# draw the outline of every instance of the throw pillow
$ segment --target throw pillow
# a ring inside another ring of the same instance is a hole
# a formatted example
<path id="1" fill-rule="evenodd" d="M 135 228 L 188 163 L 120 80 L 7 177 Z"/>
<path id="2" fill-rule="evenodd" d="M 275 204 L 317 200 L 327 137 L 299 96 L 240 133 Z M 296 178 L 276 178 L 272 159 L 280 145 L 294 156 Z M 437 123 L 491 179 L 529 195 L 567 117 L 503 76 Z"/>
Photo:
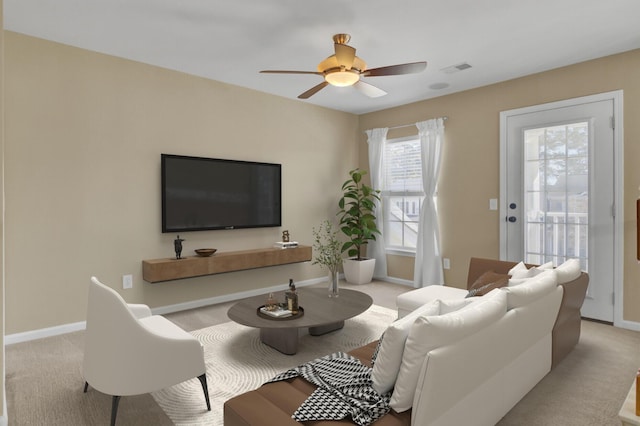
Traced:
<path id="1" fill-rule="evenodd" d="M 372 386 L 378 393 L 383 394 L 389 391 L 394 387 L 398 373 L 401 364 L 406 340 L 412 325 L 416 319 L 422 315 L 437 315 L 440 311 L 440 300 L 435 300 L 418 308 L 402 318 L 397 320 L 388 326 L 381 339 L 371 375 L 372 382 Z"/>
<path id="2" fill-rule="evenodd" d="M 538 275 L 545 270 L 553 269 L 553 262 L 548 262 L 542 265 L 528 269 L 527 269 L 525 264 L 522 261 L 509 271 L 509 274 L 513 280 L 531 278 Z"/>
<path id="3" fill-rule="evenodd" d="M 503 292 L 496 290 L 484 297 L 476 299 L 470 304 L 460 310 L 437 316 L 420 316 L 413 324 L 406 342 L 401 366 L 389 406 L 398 412 L 403 412 L 412 407 L 414 397 L 425 359 L 428 353 L 437 348 L 451 344 L 486 327 L 490 324 L 495 322 L 505 314 L 507 306 L 506 296 Z"/>
<path id="4" fill-rule="evenodd" d="M 562 264 L 558 266 L 555 270 L 557 274 L 558 284 L 563 284 L 567 282 L 571 281 L 579 277 L 581 273 L 581 265 L 579 259 L 568 259 Z"/>
<path id="5" fill-rule="evenodd" d="M 521 272 L 526 272 L 528 269 L 524 263 L 524 262 L 521 261 L 508 271 L 508 275 L 512 276 Z"/>
<path id="6" fill-rule="evenodd" d="M 506 286 L 509 282 L 509 275 L 505 274 L 499 274 L 492 271 L 487 271 L 474 281 L 474 283 L 470 286 L 469 291 L 466 297 L 482 296 L 494 289 Z"/>
<path id="7" fill-rule="evenodd" d="M 516 286 L 528 281 L 531 278 L 524 278 L 514 279 L 512 278 L 508 280 L 508 286 L 511 287 Z"/>

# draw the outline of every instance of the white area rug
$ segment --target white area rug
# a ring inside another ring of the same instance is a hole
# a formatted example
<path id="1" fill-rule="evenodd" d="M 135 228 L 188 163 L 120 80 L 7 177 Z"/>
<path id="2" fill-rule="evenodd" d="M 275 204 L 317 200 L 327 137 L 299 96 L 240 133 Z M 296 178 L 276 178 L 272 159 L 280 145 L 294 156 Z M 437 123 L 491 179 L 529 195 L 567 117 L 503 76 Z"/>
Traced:
<path id="1" fill-rule="evenodd" d="M 259 330 L 230 322 L 191 332 L 204 346 L 208 385 L 211 402 L 211 412 L 207 411 L 202 389 L 199 381 L 194 379 L 152 394 L 158 403 L 176 425 L 223 425 L 223 405 L 225 401 L 237 395 L 257 388 L 277 374 L 308 361 L 333 352 L 352 350 L 379 338 L 388 325 L 395 320 L 397 315 L 395 310 L 374 305 L 362 314 L 346 321 L 343 329 L 321 336 L 316 337 L 305 334 L 300 336 L 299 352 L 293 356 L 285 355 L 261 343 L 259 337 Z"/>

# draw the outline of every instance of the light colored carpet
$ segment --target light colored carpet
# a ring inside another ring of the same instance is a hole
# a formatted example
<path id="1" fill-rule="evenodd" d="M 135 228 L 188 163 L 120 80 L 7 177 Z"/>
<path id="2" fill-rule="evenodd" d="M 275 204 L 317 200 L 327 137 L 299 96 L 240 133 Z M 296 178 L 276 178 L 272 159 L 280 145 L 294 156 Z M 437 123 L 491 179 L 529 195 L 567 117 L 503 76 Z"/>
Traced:
<path id="1" fill-rule="evenodd" d="M 583 320 L 580 340 L 572 352 L 545 377 L 499 422 L 497 426 L 619 426 L 618 412 L 624 401 L 640 364 L 640 332 L 621 329 L 597 322 Z"/>
<path id="2" fill-rule="evenodd" d="M 598 323 L 583 321 L 581 339 L 575 349 L 529 393 L 499 422 L 498 426 L 620 426 L 617 415 L 640 364 L 640 332 L 621 329 Z M 8 426 L 40 426 L 108 425 L 112 398 L 90 388 L 88 393 L 83 393 L 82 361 L 84 342 L 84 331 L 5 346 L 6 390 Z M 117 426 L 173 425 L 172 421 L 149 394 L 121 398 Z M 231 302 L 166 315 L 185 330 L 193 331 L 228 321 L 226 311 L 235 302 Z M 344 288 L 351 288 L 363 291 L 372 296 L 376 305 L 394 308 L 396 296 L 411 288 L 380 282 L 374 282 L 359 286 L 344 284 Z M 194 380 L 193 403 L 179 410 L 199 414 L 205 413 L 205 404 L 199 382 Z M 212 394 L 220 389 L 211 378 L 209 384 Z M 327 346 L 320 355 L 332 352 L 334 348 Z M 215 345 L 230 347 L 223 339 Z M 217 374 L 225 370 L 217 366 Z M 257 340 L 257 331 L 253 329 L 253 334 Z M 237 339 L 228 338 L 236 345 Z M 281 355 L 284 360 L 293 358 Z"/>
<path id="3" fill-rule="evenodd" d="M 223 403 L 234 396 L 256 388 L 279 373 L 293 367 L 331 352 L 348 351 L 364 345 L 378 338 L 390 323 L 394 321 L 397 315 L 395 310 L 373 305 L 369 310 L 354 318 L 346 321 L 344 329 L 321 336 L 311 336 L 305 333 L 300 336 L 299 352 L 293 356 L 285 355 L 260 342 L 258 329 L 252 328 L 230 322 L 191 332 L 204 344 L 208 384 L 212 408 L 211 413 L 207 411 L 201 386 L 198 380 L 194 379 L 152 394 L 154 398 L 176 425 L 223 425 Z"/>

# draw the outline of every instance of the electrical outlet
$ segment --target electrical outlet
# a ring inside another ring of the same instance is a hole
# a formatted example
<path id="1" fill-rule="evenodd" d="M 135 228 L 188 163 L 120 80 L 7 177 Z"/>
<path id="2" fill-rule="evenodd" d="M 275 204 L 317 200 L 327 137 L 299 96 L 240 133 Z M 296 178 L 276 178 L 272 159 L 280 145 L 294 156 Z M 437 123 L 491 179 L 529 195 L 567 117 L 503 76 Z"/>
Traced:
<path id="1" fill-rule="evenodd" d="M 131 289 L 133 286 L 133 278 L 131 274 L 126 274 L 128 275 L 123 275 L 122 278 L 123 289 Z"/>
<path id="2" fill-rule="evenodd" d="M 447 270 L 451 269 L 450 268 L 450 259 L 448 258 L 443 258 L 443 268 Z"/>

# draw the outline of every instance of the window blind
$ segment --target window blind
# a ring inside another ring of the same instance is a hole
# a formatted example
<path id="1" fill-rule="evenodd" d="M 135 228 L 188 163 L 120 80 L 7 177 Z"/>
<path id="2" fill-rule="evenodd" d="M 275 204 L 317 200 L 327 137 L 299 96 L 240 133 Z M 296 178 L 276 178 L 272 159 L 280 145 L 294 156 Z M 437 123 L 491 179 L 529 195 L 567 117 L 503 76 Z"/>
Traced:
<path id="1" fill-rule="evenodd" d="M 390 193 L 423 193 L 421 158 L 420 143 L 418 139 L 407 140 L 388 142 L 385 146 L 383 165 L 383 192 Z"/>

